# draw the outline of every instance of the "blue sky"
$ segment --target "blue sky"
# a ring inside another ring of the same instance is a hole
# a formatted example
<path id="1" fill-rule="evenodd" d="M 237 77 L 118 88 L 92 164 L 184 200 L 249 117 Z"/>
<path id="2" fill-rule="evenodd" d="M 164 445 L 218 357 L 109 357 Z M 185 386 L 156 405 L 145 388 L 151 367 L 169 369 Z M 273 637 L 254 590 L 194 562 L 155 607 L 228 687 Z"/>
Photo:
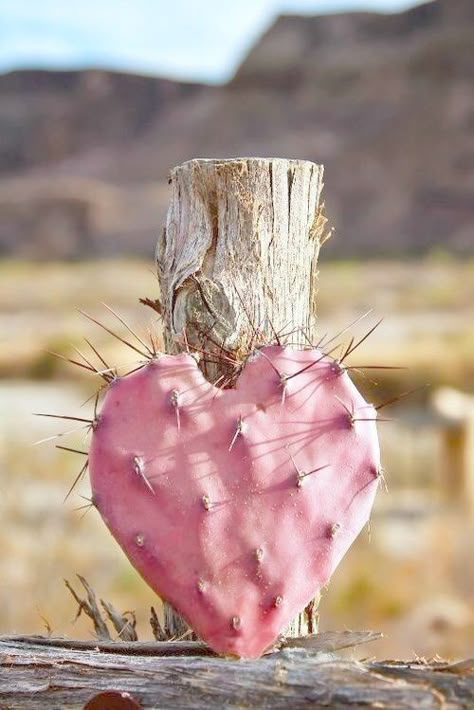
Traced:
<path id="1" fill-rule="evenodd" d="M 15 68 L 39 66 L 57 68 L 96 66 L 163 75 L 192 80 L 218 82 L 227 80 L 259 34 L 282 12 L 310 13 L 315 14 L 353 9 L 368 9 L 391 12 L 417 4 L 415 0 L 76 0 L 0 0 L 0 72 Z"/>

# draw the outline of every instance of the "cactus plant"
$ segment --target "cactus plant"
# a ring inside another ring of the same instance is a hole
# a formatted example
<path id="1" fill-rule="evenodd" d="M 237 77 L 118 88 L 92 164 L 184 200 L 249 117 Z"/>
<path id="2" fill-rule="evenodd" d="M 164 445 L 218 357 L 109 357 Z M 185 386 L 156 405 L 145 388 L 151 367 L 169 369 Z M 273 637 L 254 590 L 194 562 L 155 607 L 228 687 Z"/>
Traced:
<path id="1" fill-rule="evenodd" d="M 219 653 L 248 658 L 261 656 L 293 618 L 329 580 L 339 562 L 368 520 L 381 473 L 375 408 L 366 402 L 353 384 L 343 363 L 315 348 L 297 350 L 281 345 L 269 345 L 252 351 L 232 389 L 219 389 L 206 380 L 190 354 L 152 356 L 142 367 L 125 376 L 108 379 L 104 401 L 93 422 L 89 463 L 93 502 L 111 532 L 147 583 L 182 614 L 197 634 Z"/>

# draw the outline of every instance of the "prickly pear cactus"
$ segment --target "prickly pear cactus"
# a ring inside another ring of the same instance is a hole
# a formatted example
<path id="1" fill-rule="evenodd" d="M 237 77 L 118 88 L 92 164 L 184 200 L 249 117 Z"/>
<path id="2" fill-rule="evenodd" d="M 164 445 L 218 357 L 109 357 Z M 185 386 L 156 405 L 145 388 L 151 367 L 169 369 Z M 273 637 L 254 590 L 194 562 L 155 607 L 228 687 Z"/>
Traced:
<path id="1" fill-rule="evenodd" d="M 189 354 L 156 356 L 131 374 L 111 380 L 93 427 L 89 461 L 94 505 L 136 569 L 156 592 L 174 606 L 203 640 L 219 653 L 248 658 L 260 657 L 297 613 L 303 609 L 330 578 L 341 559 L 368 520 L 380 477 L 380 467 L 375 408 L 363 399 L 342 364 L 317 349 L 294 350 L 277 344 L 258 349 L 249 357 L 233 388 L 220 390 L 206 380 Z"/>

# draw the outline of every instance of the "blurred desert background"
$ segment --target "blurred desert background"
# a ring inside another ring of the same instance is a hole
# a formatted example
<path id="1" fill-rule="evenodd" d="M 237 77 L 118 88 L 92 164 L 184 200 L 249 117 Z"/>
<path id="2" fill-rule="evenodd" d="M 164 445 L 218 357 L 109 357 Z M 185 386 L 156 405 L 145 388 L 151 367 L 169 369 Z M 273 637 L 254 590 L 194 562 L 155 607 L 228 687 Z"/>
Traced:
<path id="1" fill-rule="evenodd" d="M 32 414 L 38 411 L 87 417 L 99 379 L 49 354 L 75 358 L 90 339 L 107 361 L 125 370 L 133 361 L 130 351 L 77 312 L 83 309 L 122 335 L 126 330 L 102 304 L 109 304 L 141 334 L 160 332 L 156 314 L 138 299 L 158 297 L 153 250 L 167 210 L 169 168 L 189 158 L 252 155 L 305 158 L 325 165 L 325 211 L 335 231 L 320 253 L 318 332 L 335 333 L 370 309 L 374 310 L 352 329 L 359 338 L 381 317 L 384 322 L 352 357 L 351 365 L 398 365 L 407 368 L 353 376 L 372 401 L 381 402 L 414 388 L 418 391 L 383 411 L 394 420 L 379 425 L 387 491 L 381 488 L 371 522 L 338 569 L 321 602 L 321 629 L 376 629 L 386 637 L 367 651 L 379 657 L 441 656 L 454 659 L 474 653 L 474 75 L 474 3 L 470 0 L 437 0 L 417 5 L 360 1 L 355 12 L 349 2 L 280 2 L 243 47 L 232 71 L 174 79 L 158 72 L 95 68 L 60 67 L 23 57 L 17 67 L 6 63 L 7 29 L 29 17 L 6 0 L 0 7 L 0 199 L 0 633 L 52 633 L 90 639 L 92 625 L 82 618 L 73 624 L 76 607 L 62 580 L 84 575 L 99 595 L 121 610 L 135 610 L 140 638 L 150 638 L 149 607 L 157 600 L 127 562 L 94 510 L 87 511 L 88 477 L 63 501 L 81 465 L 81 459 L 55 446 L 85 447 L 86 431 Z M 167 5 L 159 0 L 150 7 L 165 14 Z"/>

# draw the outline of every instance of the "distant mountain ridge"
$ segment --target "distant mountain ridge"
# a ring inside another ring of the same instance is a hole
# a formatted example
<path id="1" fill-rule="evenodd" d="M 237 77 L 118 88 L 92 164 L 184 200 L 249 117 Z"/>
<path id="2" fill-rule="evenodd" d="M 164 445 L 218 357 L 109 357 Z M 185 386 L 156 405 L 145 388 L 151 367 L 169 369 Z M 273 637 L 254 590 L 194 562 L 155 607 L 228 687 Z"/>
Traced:
<path id="1" fill-rule="evenodd" d="M 201 88 L 196 84 L 186 84 L 164 79 L 98 70 L 66 71 L 26 70 L 0 75 L 0 174 L 27 169 L 43 163 L 57 162 L 86 150 L 131 140 L 141 135 L 151 117 L 157 121 L 166 108 L 194 95 Z"/>
<path id="2" fill-rule="evenodd" d="M 231 82 L 221 88 L 97 70 L 73 72 L 19 71 L 0 76 L 0 253 L 45 258 L 73 258 L 127 253 L 151 256 L 168 200 L 166 179 L 169 168 L 187 158 L 254 154 L 305 158 L 326 164 L 326 211 L 338 234 L 324 249 L 340 256 L 410 255 L 438 248 L 464 253 L 472 251 L 474 220 L 474 1 L 470 0 L 435 0 L 399 14 L 353 13 L 324 16 L 281 16 L 253 48 Z"/>

